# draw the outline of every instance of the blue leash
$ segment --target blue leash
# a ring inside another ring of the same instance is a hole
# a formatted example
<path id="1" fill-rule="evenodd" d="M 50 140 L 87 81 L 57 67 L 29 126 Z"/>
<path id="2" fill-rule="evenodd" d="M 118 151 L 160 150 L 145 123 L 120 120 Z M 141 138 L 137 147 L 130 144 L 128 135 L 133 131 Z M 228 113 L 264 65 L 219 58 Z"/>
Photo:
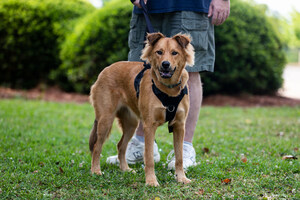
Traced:
<path id="1" fill-rule="evenodd" d="M 142 8 L 142 11 L 146 21 L 147 29 L 146 31 L 149 33 L 153 33 L 155 32 L 150 20 L 148 13 L 147 5 L 145 4 L 144 0 L 140 0 L 140 4 Z"/>

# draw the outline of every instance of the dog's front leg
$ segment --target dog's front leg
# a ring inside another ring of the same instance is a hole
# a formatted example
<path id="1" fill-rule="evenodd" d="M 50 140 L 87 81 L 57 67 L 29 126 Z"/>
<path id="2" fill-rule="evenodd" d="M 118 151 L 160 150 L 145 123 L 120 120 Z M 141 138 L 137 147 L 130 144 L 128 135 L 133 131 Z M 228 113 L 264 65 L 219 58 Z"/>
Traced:
<path id="1" fill-rule="evenodd" d="M 174 124 L 173 137 L 174 148 L 175 156 L 175 176 L 177 181 L 182 183 L 187 184 L 191 182 L 191 180 L 186 177 L 183 167 L 183 149 L 184 131 L 185 124 L 183 123 L 176 123 L 178 124 Z"/>
<path id="2" fill-rule="evenodd" d="M 159 186 L 159 184 L 157 181 L 155 174 L 154 167 L 153 148 L 155 136 L 155 132 L 157 128 L 157 127 L 152 126 L 148 126 L 144 124 L 145 144 L 144 160 L 145 166 L 146 185 L 153 186 Z"/>

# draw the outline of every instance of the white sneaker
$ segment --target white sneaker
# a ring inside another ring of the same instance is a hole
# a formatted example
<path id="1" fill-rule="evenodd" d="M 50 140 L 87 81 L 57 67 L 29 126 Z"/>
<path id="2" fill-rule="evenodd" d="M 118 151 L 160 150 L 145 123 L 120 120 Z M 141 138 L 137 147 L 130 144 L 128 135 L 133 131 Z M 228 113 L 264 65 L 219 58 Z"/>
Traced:
<path id="1" fill-rule="evenodd" d="M 196 160 L 196 154 L 194 149 L 193 146 L 187 144 L 183 144 L 183 166 L 184 170 L 186 170 L 191 166 L 195 166 L 197 165 Z M 175 159 L 174 150 L 172 150 L 167 157 L 168 169 L 171 170 L 175 170 Z"/>
<path id="2" fill-rule="evenodd" d="M 143 162 L 144 156 L 144 150 L 145 144 L 142 142 L 141 142 L 134 136 L 128 144 L 125 156 L 128 164 L 135 164 L 139 162 Z M 154 160 L 155 162 L 159 162 L 160 160 L 160 155 L 158 151 L 158 147 L 155 141 L 154 143 L 153 151 L 154 153 Z M 115 155 L 107 158 L 106 163 L 111 164 L 119 164 L 119 160 L 117 155 Z"/>

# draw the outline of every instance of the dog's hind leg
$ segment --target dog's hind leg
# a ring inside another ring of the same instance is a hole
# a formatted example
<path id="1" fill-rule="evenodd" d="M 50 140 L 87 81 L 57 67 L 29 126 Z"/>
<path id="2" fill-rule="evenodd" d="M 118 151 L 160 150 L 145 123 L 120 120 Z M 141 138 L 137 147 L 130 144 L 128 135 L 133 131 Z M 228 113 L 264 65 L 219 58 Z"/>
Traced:
<path id="1" fill-rule="evenodd" d="M 118 144 L 118 158 L 120 162 L 120 169 L 123 171 L 131 171 L 131 170 L 128 166 L 125 156 L 128 143 L 132 137 L 136 129 L 138 124 L 138 120 L 136 116 L 127 108 L 126 107 L 122 107 L 117 113 L 117 117 L 119 122 L 119 124 L 122 129 L 123 134 L 121 139 Z"/>
<path id="2" fill-rule="evenodd" d="M 118 108 L 119 108 L 120 94 L 115 92 L 112 92 L 112 88 L 109 87 L 108 84 L 104 84 L 102 79 L 98 81 L 92 86 L 90 99 L 95 111 L 95 121 L 94 126 L 91 132 L 89 144 L 92 156 L 91 167 L 91 172 L 97 174 L 101 175 L 100 162 L 100 156 L 104 142 L 109 137 L 111 130 Z"/>
<path id="3" fill-rule="evenodd" d="M 102 147 L 105 141 L 108 137 L 110 133 L 112 125 L 114 120 L 114 116 L 109 116 L 111 117 L 100 117 L 96 122 L 92 131 L 91 134 L 90 138 L 93 137 L 97 140 L 95 141 L 93 147 L 90 141 L 90 146 L 92 154 L 91 171 L 92 174 L 96 174 L 101 175 L 100 162 L 100 156 L 102 149 Z M 96 136 L 92 136 L 93 133 L 93 129 L 95 131 L 96 131 Z M 96 130 L 95 130 L 95 127 L 97 127 Z"/>

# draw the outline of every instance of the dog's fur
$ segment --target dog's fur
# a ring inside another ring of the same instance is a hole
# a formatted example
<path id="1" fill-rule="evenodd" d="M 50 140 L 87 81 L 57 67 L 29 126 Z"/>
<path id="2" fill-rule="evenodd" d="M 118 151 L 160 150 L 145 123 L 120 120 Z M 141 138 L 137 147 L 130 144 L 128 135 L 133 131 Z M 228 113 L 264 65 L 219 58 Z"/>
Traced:
<path id="1" fill-rule="evenodd" d="M 134 133 L 140 119 L 142 123 L 145 136 L 145 150 L 144 155 L 146 182 L 147 185 L 158 186 L 154 170 L 153 147 L 156 128 L 165 123 L 165 111 L 166 109 L 152 91 L 152 79 L 159 90 L 171 96 L 178 96 L 182 88 L 187 85 L 188 77 L 188 73 L 185 69 L 186 64 L 192 66 L 194 63 L 194 50 L 191 44 L 191 40 L 188 35 L 178 34 L 169 39 L 160 33 L 153 33 L 147 35 L 146 45 L 142 52 L 141 58 L 151 64 L 151 70 L 146 70 L 140 84 L 140 94 L 138 99 L 136 93 L 134 86 L 134 80 L 136 76 L 143 68 L 143 62 L 118 62 L 113 64 L 102 71 L 94 85 L 91 88 L 90 100 L 94 107 L 96 120 L 90 135 L 89 145 L 92 153 L 91 172 L 97 174 L 101 175 L 100 164 L 99 159 L 103 144 L 108 137 L 115 117 L 117 117 L 123 133 L 122 137 L 118 144 L 118 158 L 120 162 L 120 169 L 123 171 L 130 171 L 125 156 L 127 145 Z M 174 146 L 176 160 L 175 167 L 176 178 L 178 182 L 189 183 L 190 181 L 185 175 L 183 168 L 182 157 L 182 152 L 185 127 L 185 123 L 189 108 L 189 98 L 186 94 L 178 106 L 176 116 L 172 122 Z M 163 68 L 162 63 L 167 60 L 170 64 L 169 70 L 174 74 L 167 78 L 162 76 L 161 72 Z M 180 82 L 181 79 L 181 84 L 171 89 L 164 85 L 173 85 Z"/>

